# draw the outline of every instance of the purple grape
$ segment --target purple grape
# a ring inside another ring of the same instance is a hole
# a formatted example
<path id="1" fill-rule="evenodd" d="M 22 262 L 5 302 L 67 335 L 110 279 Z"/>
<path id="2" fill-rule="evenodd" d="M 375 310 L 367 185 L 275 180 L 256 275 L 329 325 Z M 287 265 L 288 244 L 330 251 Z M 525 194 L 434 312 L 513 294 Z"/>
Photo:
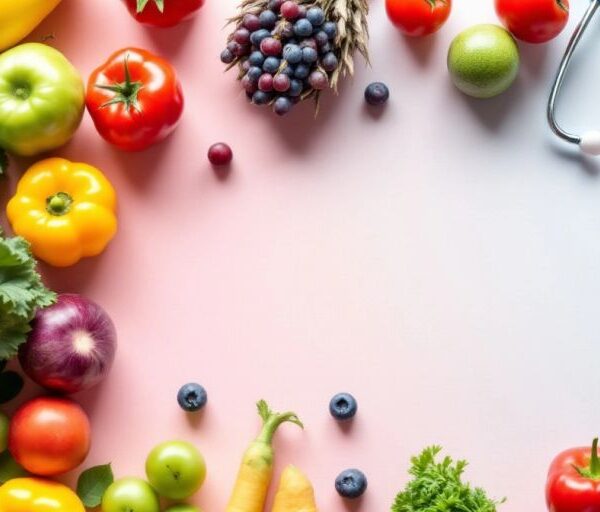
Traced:
<path id="1" fill-rule="evenodd" d="M 311 23 L 306 19 L 300 19 L 294 23 L 294 33 L 298 36 L 303 37 L 307 37 L 312 35 L 313 27 Z"/>
<path id="2" fill-rule="evenodd" d="M 322 90 L 327 88 L 329 84 L 328 79 L 326 75 L 320 71 L 315 71 L 310 74 L 309 79 L 309 83 L 312 88 L 316 90 Z"/>
<path id="3" fill-rule="evenodd" d="M 300 11 L 298 4 L 294 1 L 288 0 L 283 3 L 280 10 L 282 16 L 289 20 L 294 20 L 299 17 Z"/>
<path id="4" fill-rule="evenodd" d="M 294 67 L 289 65 L 286 66 L 278 72 L 285 75 L 286 75 L 291 78 L 294 76 Z"/>
<path id="5" fill-rule="evenodd" d="M 337 68 L 338 64 L 338 60 L 336 56 L 333 52 L 329 52 L 323 56 L 321 61 L 321 65 L 326 72 L 333 72 Z"/>
<path id="6" fill-rule="evenodd" d="M 311 64 L 317 61 L 318 57 L 318 55 L 317 51 L 312 48 L 308 47 L 304 47 L 302 51 L 303 58 L 303 62 L 310 64 Z"/>
<path id="7" fill-rule="evenodd" d="M 268 92 L 273 90 L 273 77 L 271 74 L 265 73 L 263 74 L 262 74 L 258 81 L 258 89 L 264 92 Z"/>
<path id="8" fill-rule="evenodd" d="M 250 41 L 250 32 L 248 29 L 244 28 L 239 28 L 234 32 L 233 37 L 234 41 L 235 41 L 240 44 L 248 44 Z"/>
<path id="9" fill-rule="evenodd" d="M 262 69 L 259 67 L 254 66 L 249 69 L 246 76 L 255 83 L 258 82 L 258 81 L 260 77 L 263 73 Z"/>
<path id="10" fill-rule="evenodd" d="M 330 40 L 336 39 L 335 38 L 337 34 L 337 27 L 335 23 L 331 21 L 328 21 L 323 24 L 322 29 L 327 35 Z"/>
<path id="11" fill-rule="evenodd" d="M 263 66 L 263 70 L 267 73 L 273 74 L 277 72 L 280 66 L 281 62 L 282 61 L 276 57 L 271 56 L 266 58 L 264 63 Z"/>
<path id="12" fill-rule="evenodd" d="M 263 63 L 264 63 L 265 57 L 260 51 L 253 51 L 250 56 L 248 60 L 252 66 L 255 66 L 262 67 Z"/>
<path id="13" fill-rule="evenodd" d="M 252 96 L 252 103 L 253 103 L 257 105 L 263 105 L 267 104 L 271 101 L 272 97 L 273 96 L 269 93 L 264 91 L 258 90 Z"/>
<path id="14" fill-rule="evenodd" d="M 303 56 L 303 52 L 299 46 L 295 45 L 288 45 L 284 48 L 283 55 L 284 59 L 288 61 L 291 64 L 296 64 L 302 61 Z"/>
<path id="15" fill-rule="evenodd" d="M 241 82 L 242 86 L 247 93 L 254 93 L 257 89 L 257 85 L 256 81 L 252 80 L 248 75 L 246 75 L 242 78 Z"/>
<path id="16" fill-rule="evenodd" d="M 388 101 L 389 97 L 389 89 L 384 83 L 380 82 L 374 82 L 369 84 L 365 90 L 365 99 L 368 104 L 374 106 L 379 106 L 384 104 Z"/>
<path id="17" fill-rule="evenodd" d="M 288 91 L 288 95 L 292 97 L 295 97 L 300 96 L 303 90 L 303 84 L 300 80 L 294 79 L 293 78 L 290 82 L 290 87 Z"/>
<path id="18" fill-rule="evenodd" d="M 321 53 L 326 54 L 324 53 L 328 53 L 332 51 L 332 46 L 329 42 L 320 47 L 320 49 Z"/>
<path id="19" fill-rule="evenodd" d="M 243 18 L 242 23 L 243 27 L 252 32 L 259 30 L 261 27 L 260 20 L 257 15 L 251 14 L 246 14 Z"/>
<path id="20" fill-rule="evenodd" d="M 310 73 L 310 67 L 303 63 L 301 63 L 297 65 L 295 70 L 294 77 L 298 79 L 304 79 L 308 77 Z"/>
<path id="21" fill-rule="evenodd" d="M 220 57 L 221 61 L 225 64 L 229 64 L 233 62 L 235 60 L 235 56 L 231 50 L 227 48 L 221 52 Z"/>
<path id="22" fill-rule="evenodd" d="M 325 14 L 322 8 L 316 7 L 312 7 L 307 11 L 306 16 L 307 20 L 314 26 L 319 26 L 323 24 L 325 20 Z"/>
<path id="23" fill-rule="evenodd" d="M 270 10 L 265 10 L 260 13 L 259 18 L 261 24 L 261 28 L 270 29 L 274 28 L 278 18 L 276 13 Z"/>
<path id="24" fill-rule="evenodd" d="M 269 30 L 265 29 L 260 29 L 251 33 L 250 40 L 251 42 L 254 46 L 259 47 L 261 42 L 266 38 L 271 36 Z"/>
<path id="25" fill-rule="evenodd" d="M 290 87 L 291 81 L 288 75 L 282 74 L 277 74 L 273 80 L 273 89 L 278 92 L 287 92 Z"/>
<path id="26" fill-rule="evenodd" d="M 307 10 L 305 6 L 303 5 L 299 5 L 299 13 L 298 18 L 305 18 L 306 16 Z"/>
<path id="27" fill-rule="evenodd" d="M 268 4 L 268 9 L 273 11 L 275 12 L 279 12 L 282 4 L 283 4 L 283 0 L 270 0 Z"/>
<path id="28" fill-rule="evenodd" d="M 314 36 L 314 39 L 319 47 L 321 47 L 326 44 L 328 44 L 329 39 L 327 35 L 323 30 L 319 30 Z"/>
<path id="29" fill-rule="evenodd" d="M 242 70 L 247 72 L 250 68 L 251 67 L 250 62 L 246 59 L 242 64 Z"/>
<path id="30" fill-rule="evenodd" d="M 284 96 L 279 96 L 275 101 L 273 107 L 273 111 L 278 115 L 282 116 L 290 112 L 293 106 L 292 101 L 288 98 Z"/>
<path id="31" fill-rule="evenodd" d="M 262 40 L 260 45 L 260 49 L 263 54 L 267 56 L 277 56 L 281 55 L 282 49 L 282 45 L 281 41 L 272 37 L 269 37 Z"/>
<path id="32" fill-rule="evenodd" d="M 232 53 L 235 55 L 236 55 L 239 50 L 240 44 L 233 40 L 230 40 L 227 44 L 227 49 Z"/>
<path id="33" fill-rule="evenodd" d="M 251 46 L 249 45 L 239 45 L 238 43 L 238 47 L 236 52 L 235 55 L 239 57 L 245 56 L 249 54 L 251 50 Z"/>
<path id="34" fill-rule="evenodd" d="M 300 43 L 300 48 L 306 48 L 306 47 L 314 49 L 315 51 L 319 48 L 318 47 L 316 40 L 313 38 L 307 38 Z"/>

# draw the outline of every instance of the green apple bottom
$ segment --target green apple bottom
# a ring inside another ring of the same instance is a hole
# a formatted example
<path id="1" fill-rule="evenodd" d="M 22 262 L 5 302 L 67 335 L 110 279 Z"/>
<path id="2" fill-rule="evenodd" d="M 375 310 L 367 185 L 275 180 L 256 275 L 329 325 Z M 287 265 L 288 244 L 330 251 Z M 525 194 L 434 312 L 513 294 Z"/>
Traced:
<path id="1" fill-rule="evenodd" d="M 171 441 L 160 444 L 151 451 L 146 461 L 146 473 L 148 481 L 137 478 L 123 478 L 115 481 L 106 491 L 102 500 L 102 512 L 121 512 L 125 510 L 132 512 L 160 512 L 159 496 L 176 501 L 187 499 L 197 492 L 205 480 L 206 474 L 206 465 L 203 457 L 191 443 L 180 441 Z M 191 505 L 179 504 L 168 508 L 166 512 L 199 512 L 199 509 Z"/>
<path id="2" fill-rule="evenodd" d="M 448 68 L 453 82 L 458 89 L 467 95 L 477 98 L 490 98 L 500 94 L 509 88 L 517 77 L 520 63 L 519 51 L 516 41 L 510 33 L 500 26 L 489 24 L 481 24 L 462 31 L 452 42 L 448 54 Z"/>

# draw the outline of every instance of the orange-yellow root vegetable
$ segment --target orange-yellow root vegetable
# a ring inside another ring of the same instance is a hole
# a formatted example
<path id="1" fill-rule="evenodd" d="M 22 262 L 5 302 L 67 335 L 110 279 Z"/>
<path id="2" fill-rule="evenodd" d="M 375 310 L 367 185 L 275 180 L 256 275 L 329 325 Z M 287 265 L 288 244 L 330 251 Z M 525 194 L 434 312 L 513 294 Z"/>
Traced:
<path id="1" fill-rule="evenodd" d="M 266 497 L 273 473 L 274 451 L 272 444 L 273 437 L 278 427 L 285 422 L 290 422 L 302 427 L 302 423 L 293 412 L 275 413 L 270 410 L 266 402 L 261 400 L 257 405 L 259 413 L 263 421 L 263 427 L 257 438 L 250 445 L 244 455 L 233 492 L 225 512 L 263 512 Z"/>
<path id="2" fill-rule="evenodd" d="M 272 512 L 317 512 L 314 490 L 312 485 L 308 478 L 297 468 L 291 465 L 285 468 L 282 474 L 273 507 Z"/>

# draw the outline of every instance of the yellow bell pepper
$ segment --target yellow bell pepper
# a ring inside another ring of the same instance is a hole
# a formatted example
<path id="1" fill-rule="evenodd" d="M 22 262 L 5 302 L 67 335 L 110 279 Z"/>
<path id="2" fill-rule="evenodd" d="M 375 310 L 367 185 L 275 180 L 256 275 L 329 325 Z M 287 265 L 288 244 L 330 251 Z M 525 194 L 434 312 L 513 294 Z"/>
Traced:
<path id="1" fill-rule="evenodd" d="M 0 487 L 0 512 L 85 512 L 85 508 L 76 494 L 69 488 L 59 483 L 47 480 L 35 478 L 22 478 L 10 480 Z"/>
<path id="2" fill-rule="evenodd" d="M 83 163 L 75 163 L 59 158 L 49 158 L 34 164 L 20 179 L 16 192 L 7 205 L 7 216 L 15 234 L 24 237 L 31 245 L 33 254 L 38 258 L 54 266 L 63 267 L 75 264 L 82 258 L 100 254 L 114 236 L 117 230 L 116 205 L 116 194 L 114 188 L 100 170 Z"/>
<path id="3" fill-rule="evenodd" d="M 0 0 L 0 51 L 13 46 L 30 34 L 45 17 L 59 4 L 61 0 Z"/>

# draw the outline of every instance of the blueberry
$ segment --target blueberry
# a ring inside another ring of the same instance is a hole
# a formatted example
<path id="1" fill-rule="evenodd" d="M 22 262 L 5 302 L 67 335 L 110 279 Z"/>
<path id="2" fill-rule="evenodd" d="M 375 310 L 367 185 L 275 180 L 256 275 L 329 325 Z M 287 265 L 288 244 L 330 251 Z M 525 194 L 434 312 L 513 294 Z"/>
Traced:
<path id="1" fill-rule="evenodd" d="M 323 24 L 325 20 L 325 14 L 322 8 L 316 7 L 312 7 L 307 11 L 306 18 L 313 26 L 319 26 Z"/>
<path id="2" fill-rule="evenodd" d="M 279 12 L 280 9 L 283 2 L 283 0 L 270 0 L 268 4 L 268 9 L 275 12 Z"/>
<path id="3" fill-rule="evenodd" d="M 290 84 L 290 88 L 287 93 L 292 98 L 300 96 L 303 90 L 303 84 L 300 80 L 294 79 L 292 79 Z"/>
<path id="4" fill-rule="evenodd" d="M 193 412 L 197 411 L 206 405 L 207 401 L 207 393 L 203 386 L 196 383 L 188 383 L 181 387 L 178 393 L 177 398 L 179 404 L 182 409 L 188 412 Z"/>
<path id="5" fill-rule="evenodd" d="M 263 28 L 251 33 L 250 39 L 251 43 L 255 46 L 258 47 L 262 41 L 264 39 L 271 36 L 270 31 L 266 29 Z"/>
<path id="6" fill-rule="evenodd" d="M 336 37 L 337 33 L 337 27 L 335 23 L 330 21 L 323 23 L 322 29 L 327 35 L 330 40 L 332 40 Z"/>
<path id="7" fill-rule="evenodd" d="M 307 65 L 302 63 L 297 65 L 295 70 L 294 77 L 298 79 L 304 79 L 308 77 L 310 73 L 310 67 Z"/>
<path id="8" fill-rule="evenodd" d="M 251 65 L 254 66 L 262 67 L 263 63 L 264 63 L 265 57 L 260 51 L 256 51 L 252 52 L 248 59 Z"/>
<path id="9" fill-rule="evenodd" d="M 330 412 L 333 417 L 339 420 L 349 420 L 355 416 L 358 407 L 356 399 L 350 393 L 339 393 L 332 398 L 329 405 Z"/>
<path id="10" fill-rule="evenodd" d="M 256 83 L 262 74 L 263 72 L 261 68 L 256 66 L 252 66 L 248 71 L 246 76 L 253 82 Z"/>
<path id="11" fill-rule="evenodd" d="M 256 104 L 257 105 L 263 105 L 267 104 L 271 100 L 272 96 L 270 93 L 258 90 L 252 96 L 252 103 Z"/>
<path id="12" fill-rule="evenodd" d="M 367 479 L 363 472 L 357 469 L 347 469 L 339 474 L 335 481 L 335 488 L 339 495 L 345 498 L 351 499 L 355 499 L 361 496 L 366 491 L 368 484 Z"/>
<path id="13" fill-rule="evenodd" d="M 230 49 L 226 49 L 224 50 L 223 50 L 220 56 L 221 61 L 225 64 L 229 64 L 233 62 L 235 58 L 234 54 L 233 53 Z"/>
<path id="14" fill-rule="evenodd" d="M 288 65 L 282 68 L 280 72 L 278 73 L 283 74 L 291 78 L 294 77 L 295 70 L 293 66 Z"/>
<path id="15" fill-rule="evenodd" d="M 288 45 L 284 49 L 283 53 L 283 57 L 291 64 L 296 64 L 302 61 L 303 53 L 300 47 L 296 45 Z"/>
<path id="16" fill-rule="evenodd" d="M 294 25 L 294 33 L 298 36 L 303 37 L 307 37 L 311 35 L 313 31 L 313 27 L 311 23 L 306 19 L 299 19 Z"/>
<path id="17" fill-rule="evenodd" d="M 331 43 L 328 42 L 320 47 L 319 50 L 320 48 L 321 53 L 325 54 L 331 52 L 333 49 Z"/>
<path id="18" fill-rule="evenodd" d="M 272 29 L 276 23 L 278 18 L 276 13 L 270 10 L 265 10 L 259 14 L 259 19 L 262 27 L 266 29 Z"/>
<path id="19" fill-rule="evenodd" d="M 370 105 L 375 106 L 383 105 L 388 101 L 389 97 L 389 89 L 384 83 L 380 82 L 375 82 L 368 85 L 366 89 L 364 94 L 366 102 Z"/>
<path id="20" fill-rule="evenodd" d="M 318 57 L 318 55 L 317 51 L 312 48 L 308 47 L 306 47 L 302 49 L 302 58 L 303 62 L 310 64 L 311 64 L 317 61 Z"/>
<path id="21" fill-rule="evenodd" d="M 263 70 L 268 73 L 272 74 L 276 73 L 280 66 L 280 60 L 279 58 L 270 56 L 265 59 L 263 66 Z"/>
<path id="22" fill-rule="evenodd" d="M 319 29 L 319 31 L 315 33 L 314 38 L 318 46 L 321 47 L 326 44 L 328 44 L 329 39 L 327 35 L 323 30 Z"/>
<path id="23" fill-rule="evenodd" d="M 273 105 L 273 111 L 278 115 L 282 116 L 288 113 L 292 109 L 293 105 L 292 101 L 288 97 L 280 96 L 275 101 Z"/>

